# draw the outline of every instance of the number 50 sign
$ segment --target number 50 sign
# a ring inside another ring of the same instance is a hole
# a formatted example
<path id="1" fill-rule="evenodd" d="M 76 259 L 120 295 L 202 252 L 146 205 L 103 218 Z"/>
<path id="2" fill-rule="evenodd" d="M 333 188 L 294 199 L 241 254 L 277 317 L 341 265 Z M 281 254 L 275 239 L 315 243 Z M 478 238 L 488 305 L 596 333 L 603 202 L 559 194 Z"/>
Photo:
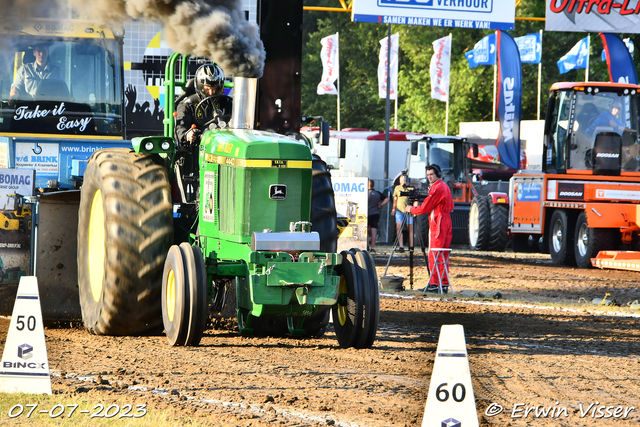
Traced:
<path id="1" fill-rule="evenodd" d="M 37 280 L 34 276 L 23 276 L 20 280 L 9 329 L 0 367 L 0 392 L 13 393 L 19 392 L 23 393 L 52 394 L 48 360 Z"/>

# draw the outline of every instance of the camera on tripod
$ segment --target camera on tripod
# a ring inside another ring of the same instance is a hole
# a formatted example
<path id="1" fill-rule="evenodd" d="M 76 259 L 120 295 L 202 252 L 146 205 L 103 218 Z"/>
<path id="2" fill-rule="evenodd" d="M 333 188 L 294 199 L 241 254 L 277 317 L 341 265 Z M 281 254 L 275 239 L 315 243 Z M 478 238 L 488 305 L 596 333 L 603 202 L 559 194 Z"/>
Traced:
<path id="1" fill-rule="evenodd" d="M 413 205 L 415 202 L 422 203 L 427 196 L 428 196 L 428 192 L 424 193 L 419 189 L 412 189 L 408 191 L 401 191 L 400 194 L 401 197 L 408 197 L 410 202 L 409 204 Z"/>

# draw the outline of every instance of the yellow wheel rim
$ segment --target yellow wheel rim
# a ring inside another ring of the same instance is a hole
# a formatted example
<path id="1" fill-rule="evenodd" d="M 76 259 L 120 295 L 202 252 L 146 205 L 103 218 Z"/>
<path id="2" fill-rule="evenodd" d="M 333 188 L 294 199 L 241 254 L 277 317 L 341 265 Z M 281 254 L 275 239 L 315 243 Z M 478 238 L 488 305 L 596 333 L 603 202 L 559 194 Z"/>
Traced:
<path id="1" fill-rule="evenodd" d="M 100 301 L 102 291 L 105 268 L 106 249 L 105 240 L 105 216 L 101 191 L 97 189 L 92 202 L 89 223 L 88 257 L 89 279 L 92 296 L 96 302 Z"/>
<path id="2" fill-rule="evenodd" d="M 174 271 L 170 270 L 167 276 L 166 293 L 166 308 L 167 316 L 170 322 L 173 322 L 174 317 L 175 313 L 175 307 L 176 303 L 175 298 L 175 280 Z"/>
<path id="3" fill-rule="evenodd" d="M 347 320 L 348 313 L 348 309 L 347 305 L 342 305 L 338 303 L 337 307 L 338 319 L 340 325 L 344 326 Z M 339 295 L 347 295 L 347 286 L 346 281 L 344 276 L 340 277 L 339 291 Z"/>

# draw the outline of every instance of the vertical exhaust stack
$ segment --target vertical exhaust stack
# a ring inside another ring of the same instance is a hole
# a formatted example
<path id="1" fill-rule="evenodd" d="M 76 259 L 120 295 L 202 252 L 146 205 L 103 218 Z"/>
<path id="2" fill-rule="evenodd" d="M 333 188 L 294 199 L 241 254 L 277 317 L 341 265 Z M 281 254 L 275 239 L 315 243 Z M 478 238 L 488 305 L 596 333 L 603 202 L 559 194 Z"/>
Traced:
<path id="1" fill-rule="evenodd" d="M 253 78 L 239 77 L 235 76 L 234 79 L 232 114 L 230 126 L 233 129 L 253 129 L 254 125 L 256 104 L 257 78 Z"/>

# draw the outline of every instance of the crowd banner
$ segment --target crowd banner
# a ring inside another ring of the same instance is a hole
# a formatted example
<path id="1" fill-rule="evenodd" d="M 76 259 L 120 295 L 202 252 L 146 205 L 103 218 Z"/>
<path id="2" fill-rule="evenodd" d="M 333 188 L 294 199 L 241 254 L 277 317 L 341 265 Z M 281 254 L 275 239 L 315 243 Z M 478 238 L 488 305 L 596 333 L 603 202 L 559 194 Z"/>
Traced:
<path id="1" fill-rule="evenodd" d="M 520 55 L 520 61 L 523 63 L 532 63 L 539 64 L 541 61 L 541 46 L 542 42 L 540 33 L 532 33 L 521 37 L 518 37 L 514 39 L 518 47 Z"/>
<path id="2" fill-rule="evenodd" d="M 431 97 L 441 101 L 447 102 L 449 98 L 450 66 L 451 52 L 451 35 L 449 35 L 433 42 L 434 53 L 431 59 L 430 67 L 431 87 Z"/>
<path id="3" fill-rule="evenodd" d="M 339 51 L 339 44 L 338 33 L 326 37 L 321 40 L 322 47 L 321 52 L 321 59 L 323 66 L 323 72 L 321 81 L 318 85 L 317 90 L 317 95 L 323 95 L 327 94 L 332 95 L 337 95 L 338 93 L 337 89 L 334 83 L 339 77 L 339 61 L 338 57 Z"/>
<path id="4" fill-rule="evenodd" d="M 378 78 L 379 98 L 386 98 L 387 94 L 387 71 L 389 68 L 390 76 L 390 99 L 392 100 L 397 99 L 398 75 L 398 56 L 399 34 L 397 33 L 391 36 L 391 44 L 390 67 L 387 67 L 388 50 L 388 38 L 386 37 L 379 42 L 381 46 L 379 55 Z"/>
<path id="5" fill-rule="evenodd" d="M 589 46 L 589 36 L 588 36 L 581 40 L 566 54 L 562 57 L 560 59 L 557 63 L 560 73 L 563 74 L 571 70 L 578 68 L 588 68 Z"/>
<path id="6" fill-rule="evenodd" d="M 496 144 L 499 155 L 499 161 L 511 168 L 520 169 L 520 126 L 522 103 L 522 72 L 517 43 L 507 32 L 496 31 L 498 80 L 497 101 L 497 113 L 499 124 L 499 134 Z"/>
<path id="7" fill-rule="evenodd" d="M 463 1 L 435 0 L 358 0 L 353 2 L 352 13 L 352 21 L 357 22 L 366 22 L 373 23 L 446 27 L 457 28 L 493 30 L 499 29 L 506 30 L 514 30 L 516 0 L 467 0 Z"/>
<path id="8" fill-rule="evenodd" d="M 632 57 L 627 47 L 620 37 L 614 34 L 608 33 L 600 33 L 603 43 L 605 55 L 610 77 L 610 81 L 616 83 L 625 83 L 638 84 L 636 71 Z"/>
<path id="9" fill-rule="evenodd" d="M 640 33 L 640 4 L 636 1 L 622 0 L 618 2 L 610 0 L 593 1 L 579 0 L 546 0 L 545 31 L 580 32 L 636 33 Z"/>
<path id="10" fill-rule="evenodd" d="M 496 64 L 496 37 L 495 33 L 486 36 L 475 44 L 474 49 L 464 53 L 470 68 L 474 68 L 479 65 L 492 65 Z"/>

